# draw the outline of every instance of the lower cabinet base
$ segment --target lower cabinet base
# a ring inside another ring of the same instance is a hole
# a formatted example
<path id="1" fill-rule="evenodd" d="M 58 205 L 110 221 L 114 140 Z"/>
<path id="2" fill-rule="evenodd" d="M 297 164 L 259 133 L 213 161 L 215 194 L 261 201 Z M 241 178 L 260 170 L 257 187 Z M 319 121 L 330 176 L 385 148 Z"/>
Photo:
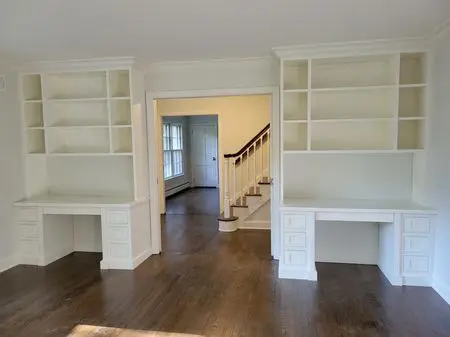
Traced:
<path id="1" fill-rule="evenodd" d="M 100 268 L 103 270 L 113 269 L 126 270 L 133 270 L 141 264 L 152 255 L 153 255 L 150 249 L 149 249 L 140 254 L 136 257 L 133 259 L 108 259 L 110 260 L 103 259 L 100 263 Z"/>
<path id="2" fill-rule="evenodd" d="M 278 275 L 280 279 L 297 279 L 302 280 L 317 281 L 317 271 L 300 270 L 287 267 L 283 266 L 279 266 Z"/>

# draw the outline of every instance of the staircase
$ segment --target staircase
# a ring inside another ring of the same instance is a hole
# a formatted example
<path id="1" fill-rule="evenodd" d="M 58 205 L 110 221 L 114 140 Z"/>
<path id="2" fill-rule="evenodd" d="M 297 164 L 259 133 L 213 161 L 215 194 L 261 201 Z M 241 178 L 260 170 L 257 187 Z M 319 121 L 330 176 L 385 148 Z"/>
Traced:
<path id="1" fill-rule="evenodd" d="M 270 124 L 264 128 L 235 154 L 224 154 L 224 211 L 219 218 L 219 230 L 223 232 L 231 232 L 240 229 L 270 229 L 270 196 L 271 190 L 270 167 Z"/>

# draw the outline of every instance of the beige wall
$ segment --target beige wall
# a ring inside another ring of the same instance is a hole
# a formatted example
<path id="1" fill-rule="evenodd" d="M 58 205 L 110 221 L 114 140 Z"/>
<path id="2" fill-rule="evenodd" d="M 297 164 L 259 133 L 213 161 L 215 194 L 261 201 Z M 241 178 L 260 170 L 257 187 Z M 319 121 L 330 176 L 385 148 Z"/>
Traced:
<path id="1" fill-rule="evenodd" d="M 218 114 L 219 128 L 219 174 L 220 186 L 223 186 L 222 181 L 223 155 L 229 153 L 233 153 L 237 151 L 250 140 L 270 122 L 271 110 L 271 99 L 269 95 L 252 95 L 250 96 L 237 96 L 205 98 L 171 99 L 157 100 L 156 106 L 156 110 L 159 116 L 209 115 L 214 114 Z M 222 197 L 223 189 L 221 189 L 221 204 L 223 199 Z M 160 180 L 162 175 L 160 172 Z"/>

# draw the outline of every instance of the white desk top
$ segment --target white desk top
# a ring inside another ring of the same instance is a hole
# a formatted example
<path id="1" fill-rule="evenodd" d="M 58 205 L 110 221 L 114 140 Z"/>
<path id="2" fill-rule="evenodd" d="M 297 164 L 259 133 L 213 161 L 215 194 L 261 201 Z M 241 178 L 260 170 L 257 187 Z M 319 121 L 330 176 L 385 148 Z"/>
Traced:
<path id="1" fill-rule="evenodd" d="M 130 197 L 114 196 L 77 196 L 55 195 L 41 195 L 26 199 L 21 200 L 15 203 L 16 206 L 32 206 L 37 207 L 60 206 L 69 207 L 73 206 L 82 207 L 107 207 L 116 206 L 121 207 L 133 205 L 140 202 Z"/>
<path id="2" fill-rule="evenodd" d="M 348 212 L 358 212 L 362 211 L 367 212 L 387 212 L 410 213 L 416 213 L 437 214 L 437 210 L 414 203 L 410 200 L 377 200 L 355 199 L 285 199 L 280 206 L 283 208 L 299 208 L 305 211 L 325 211 Z"/>

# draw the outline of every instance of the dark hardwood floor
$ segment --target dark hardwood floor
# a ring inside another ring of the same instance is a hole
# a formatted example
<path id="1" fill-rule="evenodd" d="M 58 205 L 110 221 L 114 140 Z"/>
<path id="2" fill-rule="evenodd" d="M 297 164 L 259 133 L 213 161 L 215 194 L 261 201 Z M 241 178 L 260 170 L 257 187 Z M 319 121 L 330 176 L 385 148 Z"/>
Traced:
<path id="1" fill-rule="evenodd" d="M 164 254 L 150 258 L 134 271 L 99 271 L 100 254 L 75 253 L 44 268 L 25 266 L 18 266 L 0 275 L 0 337 L 70 336 L 74 337 L 127 336 L 133 337 L 150 336 L 241 336 L 246 337 L 299 336 L 392 336 L 407 337 L 450 336 L 450 307 L 430 288 L 391 287 L 376 267 L 370 266 L 317 263 L 319 282 L 280 280 L 276 277 L 277 263 L 270 259 L 270 233 L 266 231 L 240 231 L 233 233 L 218 233 L 216 217 L 211 214 L 178 214 L 165 215 L 163 229 Z"/>
<path id="2" fill-rule="evenodd" d="M 192 188 L 179 193 L 166 199 L 166 214 L 193 214 L 210 215 L 219 216 L 219 190 L 215 188 Z"/>

